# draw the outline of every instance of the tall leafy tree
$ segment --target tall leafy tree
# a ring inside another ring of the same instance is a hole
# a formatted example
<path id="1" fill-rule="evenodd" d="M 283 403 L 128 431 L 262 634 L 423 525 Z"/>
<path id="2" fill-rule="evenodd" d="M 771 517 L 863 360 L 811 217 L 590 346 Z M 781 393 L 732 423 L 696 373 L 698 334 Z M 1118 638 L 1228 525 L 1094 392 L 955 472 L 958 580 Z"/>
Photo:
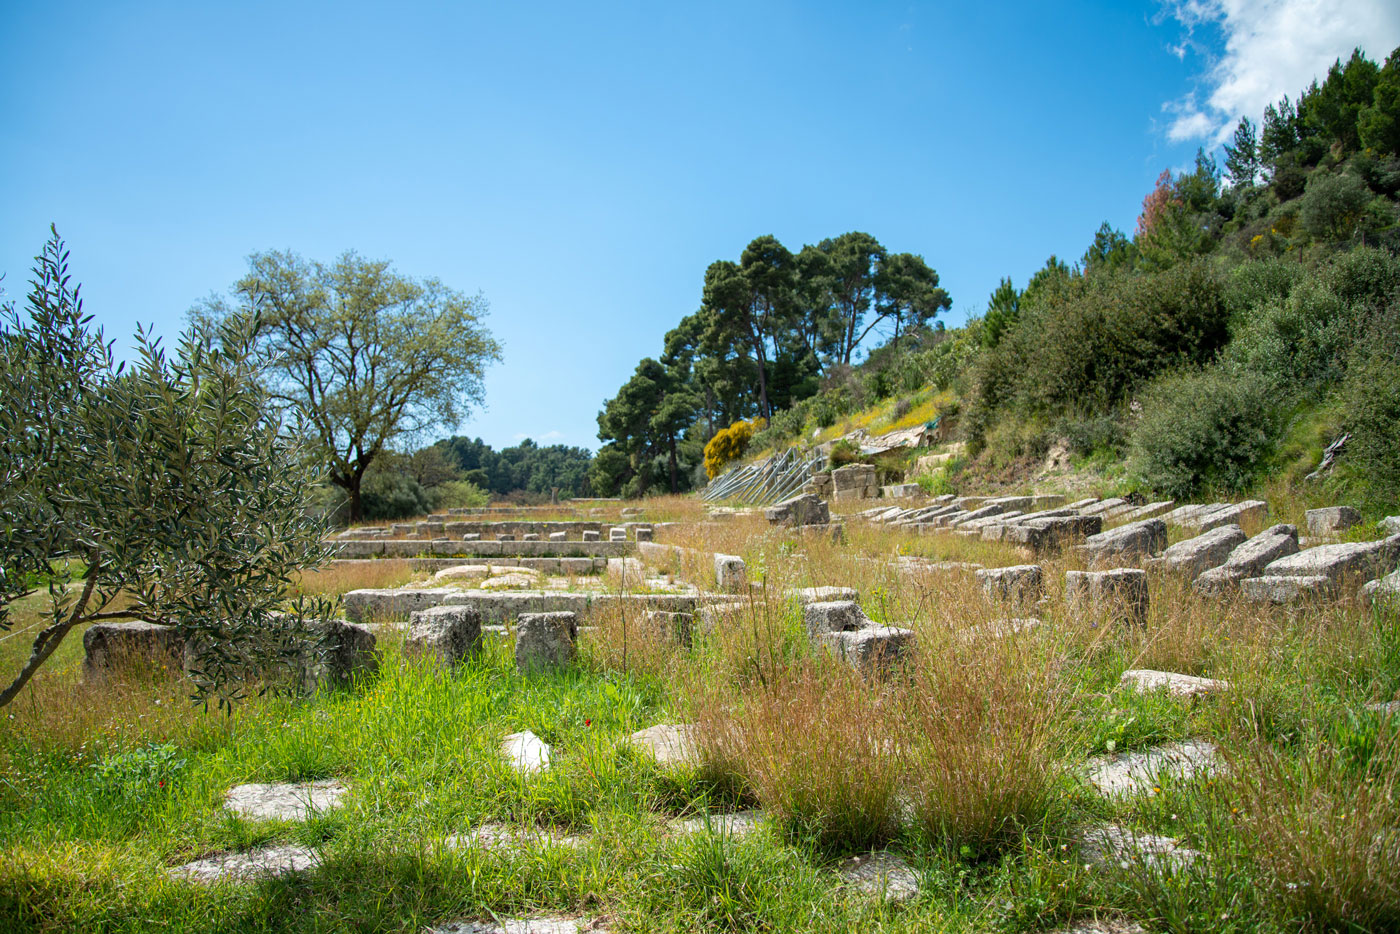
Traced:
<path id="1" fill-rule="evenodd" d="M 825 289 L 831 300 L 832 313 L 829 318 L 830 338 L 835 362 L 849 365 L 856 349 L 867 330 L 862 331 L 863 321 L 876 302 L 877 276 L 887 250 L 872 236 L 864 232 L 852 231 L 820 242 L 817 247 L 828 259 L 818 274 L 824 279 Z"/>
<path id="2" fill-rule="evenodd" d="M 983 319 L 983 327 L 981 333 L 983 344 L 990 348 L 997 347 L 1005 333 L 1012 328 L 1019 318 L 1020 294 L 1013 284 L 1011 279 L 1007 277 L 1002 279 L 989 298 L 988 307 Z"/>
<path id="3" fill-rule="evenodd" d="M 249 273 L 235 284 L 233 304 L 215 297 L 191 312 L 198 321 L 223 321 L 236 314 L 257 318 L 256 346 L 270 395 L 303 418 L 329 469 L 329 479 L 347 493 L 351 520 L 362 516 L 361 483 L 367 468 L 398 438 L 442 424 L 457 424 L 473 404 L 483 401 L 483 377 L 487 364 L 500 359 L 501 347 L 482 322 L 488 310 L 484 297 L 463 295 L 433 278 L 413 279 L 397 274 L 387 261 L 367 260 L 349 251 L 330 264 L 306 260 L 293 252 L 270 251 L 249 257 Z"/>
<path id="4" fill-rule="evenodd" d="M 1362 146 L 1380 153 L 1400 154 L 1400 47 L 1391 53 L 1377 77 L 1370 104 L 1360 110 L 1357 120 L 1358 137 Z"/>
<path id="5" fill-rule="evenodd" d="M 884 323 L 892 328 L 889 344 L 896 351 L 902 333 L 908 330 L 926 326 L 941 311 L 951 307 L 951 299 L 947 291 L 939 286 L 939 276 L 920 256 L 908 253 L 886 254 L 877 272 L 876 281 L 875 316 L 857 343 L 879 324 Z"/>
<path id="6" fill-rule="evenodd" d="M 712 345 L 732 343 L 736 335 L 746 342 L 757 365 L 759 413 L 765 418 L 771 418 L 772 408 L 769 396 L 770 361 L 779 336 L 789 323 L 794 305 L 795 269 L 794 257 L 774 236 L 768 235 L 754 239 L 744 250 L 739 262 L 717 261 L 707 269 L 704 288 L 704 306 L 711 313 L 707 341 Z"/>

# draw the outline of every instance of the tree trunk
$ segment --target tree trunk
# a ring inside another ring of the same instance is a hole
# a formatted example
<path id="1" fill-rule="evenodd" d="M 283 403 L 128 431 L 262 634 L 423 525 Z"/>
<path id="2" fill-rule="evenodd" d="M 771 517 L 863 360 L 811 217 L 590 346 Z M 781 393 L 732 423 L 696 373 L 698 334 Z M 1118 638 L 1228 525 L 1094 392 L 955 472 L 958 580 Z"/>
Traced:
<path id="1" fill-rule="evenodd" d="M 670 490 L 672 494 L 678 493 L 677 459 L 675 436 L 673 433 L 669 438 L 669 458 Z"/>

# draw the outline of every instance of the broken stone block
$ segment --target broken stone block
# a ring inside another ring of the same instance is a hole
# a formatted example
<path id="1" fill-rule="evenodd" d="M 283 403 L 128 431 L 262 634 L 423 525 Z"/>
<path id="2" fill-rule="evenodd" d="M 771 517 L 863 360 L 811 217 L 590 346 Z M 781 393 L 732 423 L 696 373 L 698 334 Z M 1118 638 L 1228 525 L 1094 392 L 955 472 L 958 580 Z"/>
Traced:
<path id="1" fill-rule="evenodd" d="M 303 821 L 316 812 L 332 810 L 343 805 L 343 798 L 349 789 L 338 780 L 329 779 L 301 783 L 243 784 L 230 789 L 225 795 L 225 808 L 237 815 L 249 820 Z"/>
<path id="2" fill-rule="evenodd" d="M 1127 557 L 1144 557 L 1158 554 L 1167 546 L 1167 524 L 1161 519 L 1148 519 L 1124 525 L 1087 537 L 1078 549 L 1089 563 L 1098 564 L 1120 560 Z"/>
<path id="3" fill-rule="evenodd" d="M 510 734 L 504 738 L 501 748 L 503 755 L 514 770 L 525 775 L 533 774 L 548 768 L 550 761 L 550 746 L 529 730 Z"/>
<path id="4" fill-rule="evenodd" d="M 163 667 L 175 674 L 182 670 L 185 642 L 184 634 L 178 628 L 141 621 L 116 623 L 94 623 L 83 634 L 84 654 L 83 677 L 86 682 L 98 683 L 123 670 L 151 670 Z"/>
<path id="5" fill-rule="evenodd" d="M 1400 516 L 1388 516 L 1379 521 L 1378 525 L 1380 529 L 1388 535 L 1400 534 Z"/>
<path id="6" fill-rule="evenodd" d="M 1388 602 L 1392 603 L 1400 601 L 1400 571 L 1395 571 L 1385 577 L 1370 581 L 1363 585 L 1359 593 L 1359 598 L 1364 605 L 1370 606 L 1378 602 Z"/>
<path id="7" fill-rule="evenodd" d="M 625 542 L 627 539 L 627 532 L 625 528 L 621 527 L 615 527 L 610 529 L 609 534 L 609 540 L 615 542 Z"/>
<path id="8" fill-rule="evenodd" d="M 886 851 L 874 851 L 867 854 L 852 856 L 843 860 L 838 869 L 843 885 L 871 897 L 893 902 L 902 902 L 918 894 L 920 888 L 918 876 L 899 855 Z"/>
<path id="9" fill-rule="evenodd" d="M 1328 577 L 1320 575 L 1305 575 L 1293 576 L 1267 575 L 1254 578 L 1248 578 L 1238 582 L 1242 597 L 1251 602 L 1279 605 L 1294 605 L 1312 600 L 1327 599 L 1336 595 L 1336 583 Z"/>
<path id="10" fill-rule="evenodd" d="M 1362 519 L 1361 514 L 1354 508 L 1347 506 L 1336 506 L 1309 510 L 1304 513 L 1309 536 L 1324 536 L 1337 533 L 1360 523 Z"/>
<path id="11" fill-rule="evenodd" d="M 632 733 L 629 738 L 632 743 L 651 755 L 659 765 L 664 767 L 696 763 L 699 759 L 695 738 L 696 727 L 692 724 L 662 724 Z"/>
<path id="12" fill-rule="evenodd" d="M 654 537 L 654 531 L 652 527 L 644 526 L 640 526 L 634 529 L 634 537 L 637 542 L 652 542 Z"/>
<path id="13" fill-rule="evenodd" d="M 567 541 L 567 532 L 550 532 L 548 539 L 551 542 L 563 542 Z"/>
<path id="14" fill-rule="evenodd" d="M 1249 500 L 1236 504 L 1227 504 L 1198 515 L 1181 524 L 1190 527 L 1194 527 L 1201 533 L 1226 524 L 1242 524 L 1253 521 L 1262 521 L 1267 515 L 1268 509 L 1266 501 Z"/>
<path id="15" fill-rule="evenodd" d="M 1162 780 L 1187 781 L 1210 774 L 1219 766 L 1220 758 L 1215 744 L 1202 740 L 1188 740 L 1137 751 L 1104 755 L 1090 759 L 1089 780 L 1101 794 L 1112 797 L 1130 796 L 1142 793 L 1156 794 Z"/>
<path id="16" fill-rule="evenodd" d="M 1323 576 L 1338 584 L 1345 578 L 1371 578 L 1394 570 L 1400 557 L 1400 534 L 1376 541 L 1320 545 L 1274 560 L 1263 569 L 1262 577 Z"/>
<path id="17" fill-rule="evenodd" d="M 1060 516 L 1020 521 L 1006 528 L 1002 540 L 1010 543 L 1028 546 L 1037 555 L 1055 552 L 1074 542 L 1098 533 L 1102 528 L 1102 518 L 1097 516 Z"/>
<path id="18" fill-rule="evenodd" d="M 314 850 L 302 846 L 281 845 L 265 847 L 243 853 L 223 853 L 184 864 L 169 871 L 172 877 L 205 884 L 226 880 L 246 881 L 308 871 L 320 862 Z"/>
<path id="19" fill-rule="evenodd" d="M 469 564 L 445 568 L 436 572 L 433 579 L 437 582 L 468 581 L 482 579 L 490 575 L 490 568 L 486 565 L 476 565 Z"/>
<path id="20" fill-rule="evenodd" d="M 716 553 L 713 558 L 716 580 L 718 589 L 725 592 L 740 592 L 747 588 L 746 568 L 743 559 L 738 556 Z"/>
<path id="21" fill-rule="evenodd" d="M 481 533 L 464 533 L 460 539 L 464 542 L 476 542 L 481 540 Z"/>
<path id="22" fill-rule="evenodd" d="M 540 541 L 540 535 L 537 533 L 523 533 L 520 538 L 521 541 Z"/>
<path id="23" fill-rule="evenodd" d="M 823 587 L 801 588 L 792 593 L 803 606 L 812 603 L 838 601 L 858 601 L 859 594 L 855 588 L 834 586 L 821 586 Z"/>
<path id="24" fill-rule="evenodd" d="M 889 485 L 881 487 L 881 495 L 885 498 L 910 498 L 922 495 L 922 488 L 916 483 L 899 484 Z"/>
<path id="25" fill-rule="evenodd" d="M 404 649 L 405 654 L 435 658 L 440 664 L 451 666 L 467 660 L 479 653 L 481 646 L 481 615 L 474 606 L 448 605 L 412 612 Z"/>
<path id="26" fill-rule="evenodd" d="M 1220 594 L 1232 589 L 1243 579 L 1258 576 L 1268 564 L 1275 560 L 1299 552 L 1297 527 L 1286 524 L 1279 524 L 1267 529 L 1237 546 L 1220 566 L 1202 572 L 1193 583 L 1193 589 L 1204 594 Z"/>
<path id="27" fill-rule="evenodd" d="M 806 604 L 803 609 L 804 622 L 810 637 L 815 638 L 828 633 L 849 631 L 864 628 L 872 623 L 855 601 L 825 601 Z"/>
<path id="28" fill-rule="evenodd" d="M 995 602 L 1011 602 L 1021 604 L 1033 603 L 1043 596 L 1043 573 L 1040 565 L 1019 565 L 1015 566 L 977 570 L 976 574 L 988 598 Z"/>
<path id="29" fill-rule="evenodd" d="M 516 628 L 515 658 L 518 670 L 522 672 L 565 667 L 572 662 L 575 654 L 575 642 L 577 635 L 577 620 L 574 612 L 552 612 L 519 615 Z"/>
<path id="30" fill-rule="evenodd" d="M 1130 686 L 1139 692 L 1147 692 L 1164 689 L 1173 696 L 1184 697 L 1202 696 L 1222 692 L 1229 688 L 1228 681 L 1146 669 L 1134 669 L 1123 672 L 1120 678 L 1120 686 Z"/>
<path id="31" fill-rule="evenodd" d="M 830 521 L 829 505 L 815 494 L 803 494 L 783 501 L 765 510 L 765 517 L 770 524 L 797 527 L 812 525 L 823 525 Z"/>
<path id="32" fill-rule="evenodd" d="M 677 645 L 690 646 L 692 642 L 692 632 L 694 624 L 694 616 L 690 613 L 655 610 L 646 610 L 643 615 L 643 621 L 651 629 Z"/>
<path id="33" fill-rule="evenodd" d="M 641 561 L 634 557 L 607 558 L 607 575 L 612 586 L 627 589 L 635 589 L 643 586 L 645 582 L 645 569 Z"/>
<path id="34" fill-rule="evenodd" d="M 1090 829 L 1081 835 L 1079 842 L 1080 855 L 1087 864 L 1102 868 L 1113 866 L 1123 869 L 1140 868 L 1170 872 L 1181 870 L 1202 858 L 1202 854 L 1181 844 L 1176 839 L 1137 831 L 1114 824 L 1105 824 Z"/>
<path id="35" fill-rule="evenodd" d="M 338 619 L 313 621 L 309 627 L 317 640 L 315 644 L 308 646 L 301 659 L 301 688 L 308 694 L 321 690 L 337 689 L 349 686 L 355 677 L 372 674 L 378 670 L 378 659 L 375 653 L 376 637 L 368 627 Z"/>
<path id="36" fill-rule="evenodd" d="M 1120 568 L 1102 571 L 1067 571 L 1065 579 L 1065 596 L 1067 604 L 1080 611 L 1088 610 L 1097 613 L 1109 612 L 1114 620 L 1140 625 L 1145 623 L 1149 607 L 1149 596 L 1146 572 L 1139 569 Z"/>
<path id="37" fill-rule="evenodd" d="M 867 677 L 882 675 L 896 668 L 912 646 L 915 633 L 911 630 L 887 626 L 865 628 L 853 631 L 830 632 L 821 636 L 822 643 L 853 668 Z"/>
<path id="38" fill-rule="evenodd" d="M 598 542 L 601 538 L 601 533 L 596 530 L 585 530 L 581 532 L 581 541 L 586 542 Z"/>
<path id="39" fill-rule="evenodd" d="M 1161 557 L 1149 566 L 1188 578 L 1193 580 L 1205 571 L 1223 564 L 1237 547 L 1248 539 L 1239 525 L 1229 524 L 1214 529 L 1166 548 Z"/>
<path id="40" fill-rule="evenodd" d="M 497 535 L 496 540 L 500 542 L 505 542 L 514 541 L 516 537 L 512 534 L 502 533 Z"/>

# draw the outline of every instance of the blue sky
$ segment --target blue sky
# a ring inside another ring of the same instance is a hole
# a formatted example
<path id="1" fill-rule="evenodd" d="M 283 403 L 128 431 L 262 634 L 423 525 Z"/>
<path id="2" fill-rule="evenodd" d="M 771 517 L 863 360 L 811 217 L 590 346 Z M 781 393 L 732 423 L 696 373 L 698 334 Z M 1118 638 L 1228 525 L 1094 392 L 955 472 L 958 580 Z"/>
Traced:
<path id="1" fill-rule="evenodd" d="M 250 252 L 285 247 L 327 261 L 348 248 L 487 297 L 505 358 L 487 374 L 487 406 L 455 429 L 503 447 L 524 438 L 597 447 L 595 415 L 644 355 L 659 355 L 663 334 L 698 305 L 705 266 L 769 232 L 793 248 L 850 230 L 868 230 L 892 250 L 922 253 L 955 299 L 949 325 L 981 312 L 1001 275 L 1023 284 L 1050 254 L 1078 258 L 1103 219 L 1130 232 L 1142 198 L 1163 168 L 1184 166 L 1245 113 L 1257 119 L 1267 101 L 1296 90 L 1357 44 L 1378 61 L 1400 42 L 1400 6 L 1374 0 L 1191 0 L 1181 3 L 392 3 L 9 2 L 0 39 L 0 266 L 10 298 L 22 297 L 28 268 L 53 221 L 68 240 L 88 309 L 121 346 L 141 321 L 171 339 L 193 303 L 239 278 Z"/>

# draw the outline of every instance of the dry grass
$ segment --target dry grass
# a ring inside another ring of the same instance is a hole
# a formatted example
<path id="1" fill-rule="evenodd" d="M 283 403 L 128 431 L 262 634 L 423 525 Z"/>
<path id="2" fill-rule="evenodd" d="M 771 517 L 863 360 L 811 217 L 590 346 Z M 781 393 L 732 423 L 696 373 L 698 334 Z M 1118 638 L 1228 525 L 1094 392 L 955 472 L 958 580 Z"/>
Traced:
<path id="1" fill-rule="evenodd" d="M 410 561 L 391 559 L 369 559 L 365 560 L 333 561 L 324 568 L 304 573 L 294 583 L 293 593 L 311 596 L 338 596 L 355 589 L 392 588 L 402 586 L 422 576 L 422 572 L 415 570 Z"/>

